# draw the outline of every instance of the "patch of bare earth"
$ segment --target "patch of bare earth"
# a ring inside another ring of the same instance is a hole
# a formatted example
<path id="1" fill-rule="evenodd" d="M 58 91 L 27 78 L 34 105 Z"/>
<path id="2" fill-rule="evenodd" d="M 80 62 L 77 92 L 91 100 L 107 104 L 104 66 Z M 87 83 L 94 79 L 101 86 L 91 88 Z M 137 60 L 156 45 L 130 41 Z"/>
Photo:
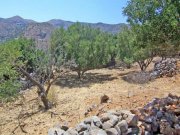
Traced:
<path id="1" fill-rule="evenodd" d="M 143 84 L 132 84 L 127 82 L 122 79 L 123 76 L 133 71 L 137 71 L 138 67 L 136 66 L 131 69 L 122 71 L 119 69 L 104 69 L 94 70 L 87 72 L 83 80 L 79 81 L 76 77 L 76 74 L 72 73 L 65 77 L 63 77 L 54 84 L 51 90 L 54 95 L 50 97 L 55 101 L 57 105 L 51 109 L 47 111 L 42 110 L 41 103 L 37 97 L 36 91 L 36 87 L 34 87 L 30 90 L 25 91 L 15 102 L 6 104 L 0 107 L 0 135 L 9 135 L 13 133 L 17 135 L 37 135 L 41 134 L 43 135 L 47 134 L 48 128 L 52 127 L 56 124 L 67 123 L 72 126 L 79 122 L 86 117 L 93 115 L 98 115 L 98 114 L 110 109 L 130 109 L 134 108 L 141 107 L 151 100 L 156 97 L 163 97 L 170 93 L 180 95 L 180 74 L 170 78 L 159 78 L 154 81 Z M 100 97 L 104 94 L 108 95 L 110 99 L 108 103 L 100 104 Z M 89 112 L 85 115 L 84 114 L 89 108 Z"/>

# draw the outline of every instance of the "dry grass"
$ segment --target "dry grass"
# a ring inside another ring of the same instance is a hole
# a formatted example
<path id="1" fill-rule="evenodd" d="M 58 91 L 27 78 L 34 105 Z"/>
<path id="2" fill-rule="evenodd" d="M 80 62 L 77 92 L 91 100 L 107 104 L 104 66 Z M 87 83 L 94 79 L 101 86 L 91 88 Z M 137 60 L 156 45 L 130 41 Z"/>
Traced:
<path id="1" fill-rule="evenodd" d="M 107 69 L 93 70 L 88 72 L 86 77 L 82 80 L 78 80 L 74 74 L 75 73 L 70 74 L 69 76 L 63 77 L 54 85 L 53 85 L 49 95 L 49 99 L 56 103 L 56 107 L 53 108 L 45 112 L 40 107 L 41 103 L 37 97 L 36 91 L 35 87 L 23 93 L 24 98 L 20 97 L 16 102 L 6 104 L 2 107 L 0 107 L 0 135 L 10 135 L 11 133 L 18 124 L 17 118 L 21 112 L 23 116 L 22 120 L 24 125 L 23 130 L 27 131 L 27 135 L 37 135 L 41 134 L 43 135 L 47 134 L 48 129 L 56 124 L 67 122 L 73 127 L 77 122 L 81 121 L 85 117 L 84 113 L 88 107 L 93 105 L 97 105 L 86 117 L 97 114 L 110 109 L 128 109 L 140 107 L 142 106 L 155 97 L 163 97 L 170 93 L 180 95 L 180 75 L 170 78 L 160 78 L 154 81 L 144 84 L 131 84 L 123 80 L 122 77 L 127 74 L 131 72 L 138 71 L 138 67 L 135 65 L 132 69 L 123 71 L 116 69 Z M 100 97 L 104 94 L 109 96 L 112 102 L 100 105 Z M 24 135 L 20 128 L 17 128 L 14 133 L 17 135 Z"/>

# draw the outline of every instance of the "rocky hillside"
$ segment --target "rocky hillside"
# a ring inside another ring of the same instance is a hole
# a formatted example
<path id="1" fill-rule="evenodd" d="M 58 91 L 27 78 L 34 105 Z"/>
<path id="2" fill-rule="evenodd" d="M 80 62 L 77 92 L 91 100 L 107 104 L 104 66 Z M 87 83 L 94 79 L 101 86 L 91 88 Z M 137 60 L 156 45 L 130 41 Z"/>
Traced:
<path id="1" fill-rule="evenodd" d="M 5 18 L 0 18 L 0 42 L 3 42 L 12 39 L 17 38 L 20 36 L 24 36 L 28 38 L 34 38 L 37 43 L 38 41 L 38 45 L 41 46 L 43 45 L 43 49 L 44 47 L 45 49 L 48 44 L 51 33 L 53 30 L 59 27 L 63 27 L 66 29 L 75 22 L 66 21 L 58 19 L 54 19 L 47 22 L 40 23 L 35 21 L 31 20 L 24 19 L 18 16 L 14 16 L 14 17 L 3 19 Z M 122 23 L 120 24 L 113 24 L 95 23 L 86 23 L 82 22 L 82 24 L 89 25 L 95 28 L 99 28 L 103 31 L 112 33 L 116 33 L 121 30 L 122 26 L 127 25 Z"/>

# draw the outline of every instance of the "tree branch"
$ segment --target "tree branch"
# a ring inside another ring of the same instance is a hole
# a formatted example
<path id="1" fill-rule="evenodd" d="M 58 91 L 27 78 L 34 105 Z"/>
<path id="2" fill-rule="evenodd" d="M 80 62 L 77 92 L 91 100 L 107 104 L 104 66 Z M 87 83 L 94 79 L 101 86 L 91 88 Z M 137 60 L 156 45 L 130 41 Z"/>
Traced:
<path id="1" fill-rule="evenodd" d="M 44 88 L 41 84 L 37 81 L 27 72 L 22 68 L 18 66 L 16 66 L 19 70 L 22 74 L 23 72 L 23 76 L 24 75 L 35 85 L 39 87 L 41 91 L 45 89 Z M 46 91 L 42 91 L 44 92 Z"/>
<path id="2" fill-rule="evenodd" d="M 55 77 L 51 82 L 49 79 L 48 84 L 46 91 L 46 95 L 47 95 L 49 91 L 52 84 L 61 76 L 68 72 L 67 70 L 65 73 L 64 71 L 64 73 L 60 75 L 60 74 Z"/>

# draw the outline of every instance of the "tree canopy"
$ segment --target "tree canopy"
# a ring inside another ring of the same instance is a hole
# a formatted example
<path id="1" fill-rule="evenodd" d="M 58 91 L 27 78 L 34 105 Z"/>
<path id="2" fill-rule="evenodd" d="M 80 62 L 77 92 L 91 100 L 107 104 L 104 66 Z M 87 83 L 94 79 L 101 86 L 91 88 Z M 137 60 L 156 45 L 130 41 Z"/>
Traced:
<path id="1" fill-rule="evenodd" d="M 57 51 L 56 55 L 60 55 L 59 51 L 63 53 L 60 54 L 64 54 L 62 56 L 65 61 L 70 61 L 75 64 L 71 64 L 72 69 L 76 71 L 77 71 L 79 78 L 88 70 L 101 67 L 107 63 L 109 61 L 110 55 L 109 51 L 111 51 L 111 55 L 115 55 L 113 51 L 116 50 L 112 47 L 114 46 L 109 46 L 113 40 L 113 39 L 109 37 L 113 37 L 113 35 L 103 32 L 98 29 L 94 29 L 87 25 L 83 25 L 79 23 L 75 23 L 66 30 L 65 30 L 61 28 L 55 31 L 53 34 L 51 39 L 52 43 L 52 48 L 59 50 Z"/>
<path id="2" fill-rule="evenodd" d="M 144 32 L 145 30 L 147 34 L 144 34 L 140 37 L 147 36 L 146 41 L 150 40 L 152 42 L 151 46 L 156 44 L 156 52 L 161 54 L 164 50 L 166 54 L 172 53 L 172 47 L 175 54 L 175 50 L 178 50 L 180 45 L 180 41 L 179 37 L 180 33 L 180 4 L 179 0 L 144 0 L 132 0 L 130 1 L 129 1 L 127 6 L 124 9 L 124 14 L 128 17 L 128 21 L 129 21 L 132 27 L 137 27 L 142 29 L 142 27 Z"/>

